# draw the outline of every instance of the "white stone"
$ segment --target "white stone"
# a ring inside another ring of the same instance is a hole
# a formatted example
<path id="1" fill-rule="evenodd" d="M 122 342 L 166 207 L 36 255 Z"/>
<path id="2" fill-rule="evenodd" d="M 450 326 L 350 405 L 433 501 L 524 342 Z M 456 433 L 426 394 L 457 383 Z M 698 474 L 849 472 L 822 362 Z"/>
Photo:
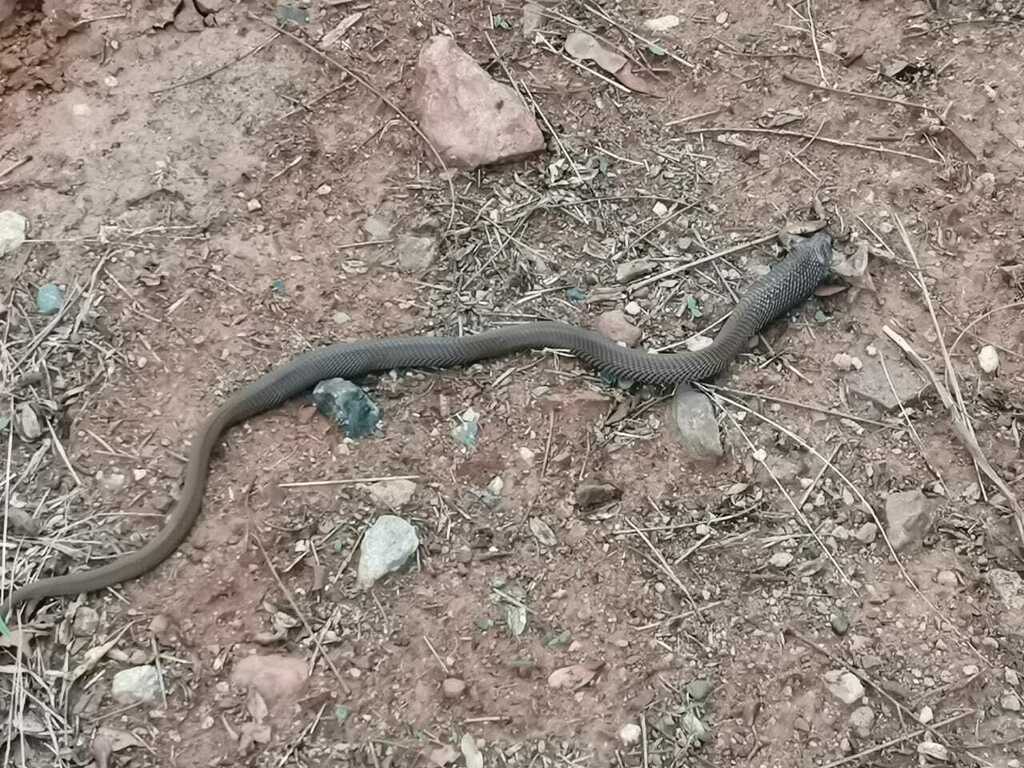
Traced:
<path id="1" fill-rule="evenodd" d="M 999 356 L 997 350 L 992 345 L 987 345 L 982 347 L 978 354 L 978 359 L 979 365 L 984 372 L 988 374 L 994 373 L 999 368 Z"/>
<path id="2" fill-rule="evenodd" d="M 111 687 L 112 696 L 117 703 L 123 705 L 128 705 L 140 703 L 154 703 L 161 700 L 162 690 L 160 674 L 154 665 L 144 665 L 129 668 L 121 671 L 114 675 Z"/>
<path id="3" fill-rule="evenodd" d="M 632 723 L 628 723 L 620 729 L 619 736 L 621 741 L 627 746 L 635 744 L 639 742 L 642 735 L 642 731 L 639 725 Z"/>

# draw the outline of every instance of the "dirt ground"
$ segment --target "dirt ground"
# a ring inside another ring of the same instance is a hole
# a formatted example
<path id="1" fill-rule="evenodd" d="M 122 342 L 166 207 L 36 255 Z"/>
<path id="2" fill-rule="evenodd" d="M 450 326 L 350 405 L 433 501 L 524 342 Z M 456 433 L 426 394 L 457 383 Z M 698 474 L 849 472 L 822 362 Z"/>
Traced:
<path id="1" fill-rule="evenodd" d="M 154 573 L 105 593 L 49 602 L 0 649 L 0 746 L 7 766 L 864 766 L 954 765 L 1014 768 L 1024 756 L 1024 597 L 995 579 L 1024 571 L 1011 494 L 1024 492 L 1020 431 L 1024 410 L 1024 237 L 1024 53 L 1020 5 L 1000 2 L 694 2 L 550 3 L 528 35 L 520 2 L 186 1 L 173 22 L 174 1 L 0 3 L 0 207 L 28 218 L 28 241 L 2 258 L 0 424 L 5 454 L 2 588 L 97 564 L 142 545 L 173 501 L 191 435 L 229 392 L 298 352 L 324 342 L 408 333 L 456 333 L 551 317 L 592 327 L 604 311 L 627 308 L 650 350 L 677 343 L 712 325 L 781 249 L 764 235 L 826 216 L 842 255 L 869 245 L 869 279 L 816 297 L 765 334 L 716 384 L 725 455 L 718 463 L 689 459 L 671 425 L 670 392 L 620 387 L 564 354 L 536 352 L 437 374 L 380 375 L 362 383 L 384 413 L 381 434 L 354 441 L 301 401 L 230 431 L 211 471 L 203 516 L 183 548 Z M 431 34 L 448 33 L 499 81 L 514 82 L 541 122 L 548 152 L 512 166 L 443 175 L 405 119 L 329 61 L 268 26 L 290 20 L 286 31 L 312 43 L 347 24 L 327 53 L 409 112 L 418 52 Z M 415 494 L 398 513 L 416 525 L 421 545 L 413 565 L 364 592 L 354 582 L 360 536 L 386 509 L 367 479 L 414 476 Z M 902 409 L 886 410 L 856 392 L 919 372 L 882 329 L 895 329 L 948 387 L 953 369 L 971 427 L 960 427 L 926 379 Z M 561 52 L 567 33 L 584 28 L 627 55 L 654 95 L 631 92 L 591 63 L 584 69 Z M 921 490 L 934 522 L 897 554 L 870 532 L 899 492 Z M 114 675 L 136 665 L 156 665 L 163 687 L 158 702 L 124 705 L 111 694 Z M 636 288 L 618 284 L 616 267 L 643 257 L 661 271 L 760 238 L 762 243 Z M 298 691 L 239 683 L 240 661 L 256 653 L 264 671 L 300 659 L 310 674 Z M 409 234 L 435 241 L 434 259 L 410 266 L 396 243 Z M 479 414 L 480 440 L 468 449 L 451 435 L 468 408 Z M 51 282 L 65 290 L 59 315 L 39 314 L 36 291 Z M 997 349 L 999 369 L 985 373 L 977 355 L 986 344 Z M 978 462 L 958 434 L 975 434 Z M 594 501 L 594 483 L 616 488 Z M 26 408 L 41 428 L 25 433 Z"/>

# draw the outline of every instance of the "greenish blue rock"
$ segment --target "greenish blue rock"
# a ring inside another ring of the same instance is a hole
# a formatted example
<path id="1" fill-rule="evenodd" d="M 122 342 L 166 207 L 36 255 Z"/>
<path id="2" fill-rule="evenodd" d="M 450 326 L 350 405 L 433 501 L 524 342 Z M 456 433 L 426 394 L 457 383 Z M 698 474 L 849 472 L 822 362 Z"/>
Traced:
<path id="1" fill-rule="evenodd" d="M 36 298 L 37 310 L 44 315 L 53 315 L 60 311 L 64 303 L 64 293 L 62 289 L 54 283 L 49 283 L 39 287 Z"/>
<path id="2" fill-rule="evenodd" d="M 361 388 L 344 379 L 334 378 L 319 382 L 313 391 L 312 398 L 318 410 L 325 416 L 331 419 L 344 430 L 347 437 L 357 439 L 370 435 L 376 430 L 380 422 L 380 409 Z"/>

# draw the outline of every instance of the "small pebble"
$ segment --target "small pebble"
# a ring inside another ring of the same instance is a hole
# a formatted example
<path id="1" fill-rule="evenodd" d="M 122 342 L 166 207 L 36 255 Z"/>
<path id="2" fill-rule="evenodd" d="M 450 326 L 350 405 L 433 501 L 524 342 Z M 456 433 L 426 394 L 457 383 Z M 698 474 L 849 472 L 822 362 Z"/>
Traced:
<path id="1" fill-rule="evenodd" d="M 986 345 L 978 352 L 978 359 L 979 365 L 984 372 L 988 374 L 994 373 L 999 368 L 999 356 L 997 351 L 992 345 Z"/>
<path id="2" fill-rule="evenodd" d="M 954 587 L 958 585 L 958 579 L 955 572 L 948 570 L 943 570 L 938 573 L 936 577 L 937 583 L 943 586 L 950 586 Z"/>
<path id="3" fill-rule="evenodd" d="M 860 706 L 851 713 L 849 720 L 850 725 L 854 731 L 860 738 L 865 739 L 870 737 L 873 724 L 875 720 L 875 713 L 869 706 Z"/>
<path id="4" fill-rule="evenodd" d="M 962 670 L 965 677 L 972 677 L 978 675 L 980 670 L 978 666 L 972 664 L 970 665 L 965 665 Z"/>
<path id="5" fill-rule="evenodd" d="M 640 741 L 642 735 L 642 731 L 639 725 L 633 723 L 629 723 L 620 728 L 619 737 L 623 744 L 628 746 L 636 744 Z"/>
<path id="6" fill-rule="evenodd" d="M 724 11 L 720 13 L 715 17 L 716 24 L 723 25 L 727 24 L 729 17 L 729 13 L 726 11 Z"/>
<path id="7" fill-rule="evenodd" d="M 929 706 L 923 706 L 917 718 L 921 724 L 926 725 L 930 723 L 934 720 L 934 714 L 932 708 Z"/>
<path id="8" fill-rule="evenodd" d="M 262 206 L 259 200 L 255 198 L 252 198 L 247 201 L 246 205 L 249 212 L 255 212 L 261 210 Z"/>
<path id="9" fill-rule="evenodd" d="M 860 358 L 844 353 L 838 353 L 833 359 L 833 363 L 835 367 L 842 371 L 859 370 L 863 369 L 863 364 Z"/>
<path id="10" fill-rule="evenodd" d="M 781 570 L 787 567 L 792 563 L 794 556 L 788 552 L 777 552 L 771 556 L 769 562 L 773 567 Z"/>
<path id="11" fill-rule="evenodd" d="M 668 213 L 668 209 L 666 205 L 660 201 L 657 201 L 652 208 L 653 214 L 659 217 L 664 217 Z"/>
<path id="12" fill-rule="evenodd" d="M 831 615 L 830 624 L 832 629 L 836 635 L 841 636 L 845 635 L 849 631 L 850 623 L 849 618 L 845 612 L 839 611 Z"/>
<path id="13" fill-rule="evenodd" d="M 316 194 L 320 196 L 324 196 L 329 195 L 332 191 L 332 187 L 328 184 L 321 184 L 316 190 Z"/>
<path id="14" fill-rule="evenodd" d="M 1018 687 L 1020 684 L 1020 678 L 1018 674 L 1014 669 L 1007 667 L 1004 672 L 1004 680 L 1009 686 Z"/>
<path id="15" fill-rule="evenodd" d="M 466 687 L 466 683 L 462 680 L 458 678 L 450 678 L 444 679 L 442 686 L 442 691 L 443 695 L 446 699 L 453 700 L 459 698 L 464 694 Z"/>
<path id="16" fill-rule="evenodd" d="M 869 357 L 873 357 L 877 356 L 878 352 L 877 347 L 873 345 L 867 345 L 866 349 L 866 353 Z"/>
<path id="17" fill-rule="evenodd" d="M 56 283 L 48 283 L 38 288 L 36 300 L 38 312 L 43 315 L 54 315 L 61 309 L 64 303 L 64 292 Z"/>
<path id="18" fill-rule="evenodd" d="M 1000 698 L 1000 705 L 1005 711 L 1016 712 L 1020 712 L 1022 708 L 1021 699 L 1015 692 L 1007 692 Z"/>
<path id="19" fill-rule="evenodd" d="M 867 522 L 858 528 L 854 535 L 857 540 L 865 544 L 869 544 L 873 543 L 877 535 L 878 529 L 877 525 L 872 522 Z"/>
<path id="20" fill-rule="evenodd" d="M 642 308 L 636 301 L 631 301 L 625 305 L 624 310 L 628 315 L 635 316 L 641 314 Z"/>

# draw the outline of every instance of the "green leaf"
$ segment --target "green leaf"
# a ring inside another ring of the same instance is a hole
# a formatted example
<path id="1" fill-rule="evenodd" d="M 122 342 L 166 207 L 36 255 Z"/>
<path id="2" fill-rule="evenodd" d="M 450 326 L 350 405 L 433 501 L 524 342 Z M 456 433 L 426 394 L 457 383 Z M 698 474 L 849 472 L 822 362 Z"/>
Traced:
<path id="1" fill-rule="evenodd" d="M 657 56 L 663 56 L 667 55 L 667 50 L 655 44 L 647 45 L 648 50 L 652 55 Z"/>

